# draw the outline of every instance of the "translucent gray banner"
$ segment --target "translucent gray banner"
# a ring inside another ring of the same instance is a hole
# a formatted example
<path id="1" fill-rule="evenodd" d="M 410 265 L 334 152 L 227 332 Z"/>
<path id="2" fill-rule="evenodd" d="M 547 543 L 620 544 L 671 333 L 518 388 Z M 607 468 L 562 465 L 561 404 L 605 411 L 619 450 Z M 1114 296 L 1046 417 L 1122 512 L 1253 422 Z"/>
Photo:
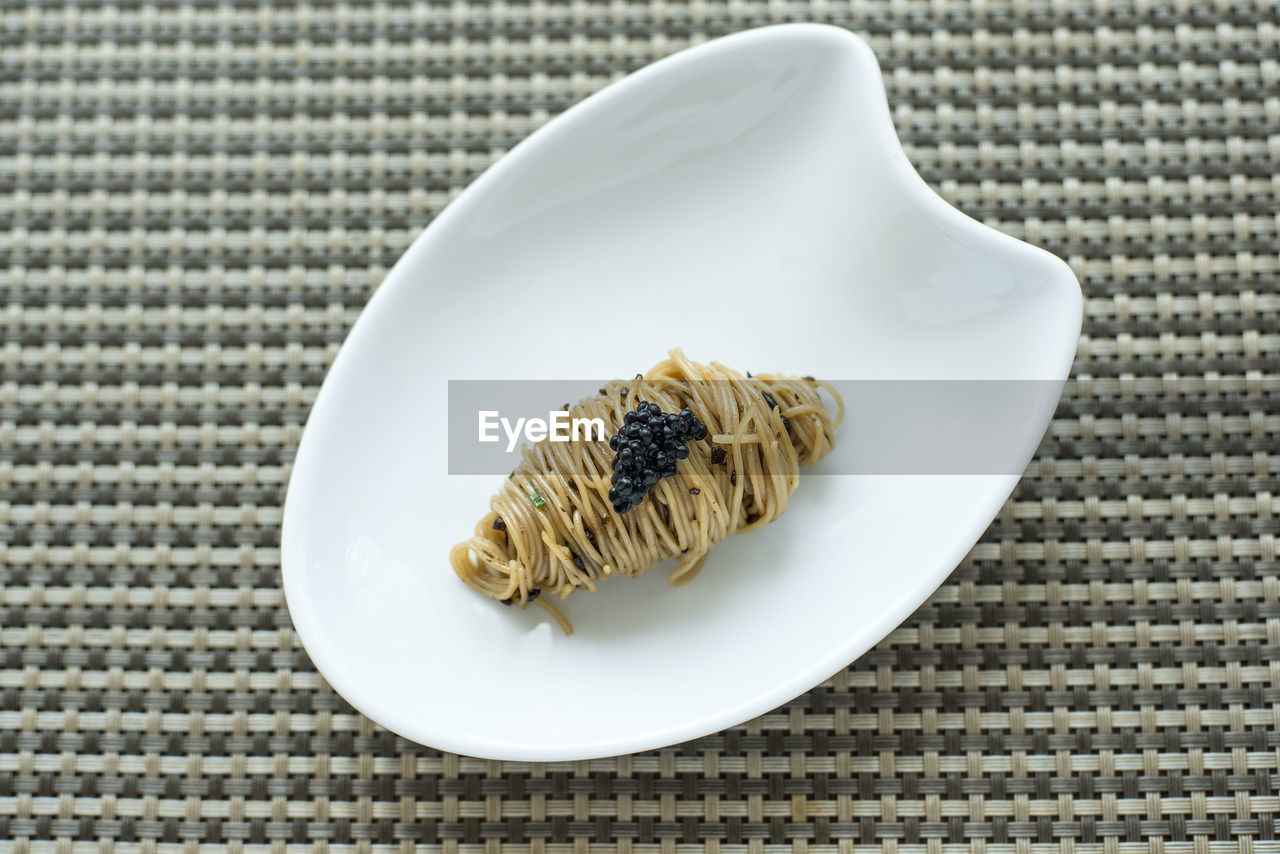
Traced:
<path id="1" fill-rule="evenodd" d="M 825 459 L 801 472 L 812 475 L 941 475 L 1020 474 L 1038 443 L 1062 390 L 1061 381 L 1011 380 L 827 380 L 844 400 L 845 420 L 835 433 L 836 447 Z M 522 448 L 532 441 L 605 441 L 617 431 L 618 424 L 574 424 L 567 411 L 568 406 L 606 386 L 606 381 L 545 381 L 463 380 L 448 383 L 448 463 L 450 475 L 509 474 L 522 459 Z M 834 400 L 823 391 L 824 399 L 835 412 Z"/>

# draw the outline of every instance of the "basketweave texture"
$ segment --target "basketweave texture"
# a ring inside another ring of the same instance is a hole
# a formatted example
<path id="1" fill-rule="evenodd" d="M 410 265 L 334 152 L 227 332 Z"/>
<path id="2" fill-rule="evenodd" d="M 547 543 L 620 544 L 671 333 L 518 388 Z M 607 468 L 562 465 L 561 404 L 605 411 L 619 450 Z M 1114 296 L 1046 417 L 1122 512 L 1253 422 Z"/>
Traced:
<path id="1" fill-rule="evenodd" d="M 45 5 L 0 0 L 0 848 L 17 852 L 409 850 L 527 854 L 730 852 L 1274 852 L 1280 849 L 1280 571 L 1276 556 L 1280 349 L 1280 8 L 1267 0 L 871 0 L 275 3 L 69 0 Z M 295 638 L 280 590 L 278 534 L 285 483 L 307 409 L 343 336 L 394 259 L 439 209 L 489 163 L 557 112 L 643 63 L 716 35 L 786 19 L 828 21 L 866 35 L 883 65 L 894 118 L 913 163 L 947 199 L 977 218 L 1064 256 L 1083 280 L 1087 311 L 1074 374 L 1036 461 L 979 544 L 936 595 L 888 639 L 829 682 L 749 724 L 667 750 L 587 763 L 521 764 L 463 759 L 404 742 L 355 713 L 319 677 Z"/>

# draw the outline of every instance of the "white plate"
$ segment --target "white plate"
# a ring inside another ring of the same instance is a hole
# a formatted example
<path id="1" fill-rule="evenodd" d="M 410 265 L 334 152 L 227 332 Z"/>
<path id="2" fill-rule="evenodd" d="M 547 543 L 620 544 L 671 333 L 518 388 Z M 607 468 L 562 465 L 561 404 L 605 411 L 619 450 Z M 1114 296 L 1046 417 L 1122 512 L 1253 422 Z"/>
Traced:
<path id="1" fill-rule="evenodd" d="M 920 605 L 966 554 L 1012 489 L 1017 476 L 831 476 L 804 479 L 780 521 L 717 546 L 701 576 L 683 588 L 669 588 L 663 570 L 572 597 L 564 606 L 577 631 L 566 638 L 540 609 L 505 608 L 465 588 L 449 568 L 447 550 L 470 533 L 502 477 L 447 474 L 444 404 L 449 379 L 580 379 L 631 375 L 678 346 L 699 361 L 836 378 L 1003 378 L 1050 380 L 1055 396 L 1069 371 L 1081 320 L 1081 292 L 1066 264 L 965 217 L 934 195 L 912 170 L 894 133 L 874 55 L 859 38 L 833 27 L 784 24 L 727 37 L 666 58 L 601 91 L 539 130 L 473 183 L 411 246 L 367 305 L 322 386 L 297 455 L 283 521 L 283 582 L 298 634 L 322 675 L 359 711 L 409 739 L 465 755 L 514 760 L 583 759 L 653 748 L 707 734 L 769 711 L 845 667 Z M 1052 413 L 1054 400 L 1043 400 L 1025 415 L 1025 441 L 1010 447 L 1011 471 L 1021 471 Z M 629 312 L 639 293 L 674 310 Z"/>

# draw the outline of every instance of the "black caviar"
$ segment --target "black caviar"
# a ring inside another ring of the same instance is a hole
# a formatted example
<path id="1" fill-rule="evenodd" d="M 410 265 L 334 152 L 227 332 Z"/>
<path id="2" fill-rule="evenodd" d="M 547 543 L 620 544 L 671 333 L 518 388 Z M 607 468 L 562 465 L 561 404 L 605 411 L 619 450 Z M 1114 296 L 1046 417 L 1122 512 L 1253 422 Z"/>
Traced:
<path id="1" fill-rule="evenodd" d="M 612 465 L 614 472 L 609 497 L 617 513 L 624 514 L 633 506 L 640 504 L 651 488 L 662 478 L 675 474 L 677 461 L 688 457 L 687 441 L 701 441 L 707 436 L 708 430 L 687 407 L 679 413 L 664 413 L 655 402 L 642 402 L 624 416 L 624 422 L 618 433 L 609 440 L 610 448 L 616 452 Z"/>

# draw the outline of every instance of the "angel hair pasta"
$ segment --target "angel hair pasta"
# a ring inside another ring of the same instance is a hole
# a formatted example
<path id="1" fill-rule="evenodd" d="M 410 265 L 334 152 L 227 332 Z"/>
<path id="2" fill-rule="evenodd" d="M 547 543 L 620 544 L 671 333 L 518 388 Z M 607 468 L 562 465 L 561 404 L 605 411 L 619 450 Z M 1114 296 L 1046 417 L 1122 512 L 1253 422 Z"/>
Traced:
<path id="1" fill-rule="evenodd" d="M 701 568 L 711 547 L 728 536 L 761 527 L 781 515 L 798 483 L 800 467 L 815 462 L 833 449 L 835 429 L 843 419 L 843 402 L 831 386 L 808 376 L 745 375 L 714 362 L 705 365 L 689 360 L 678 348 L 648 372 L 631 380 L 613 382 L 570 408 L 570 418 L 600 418 L 614 433 L 607 441 L 539 442 L 526 447 L 523 460 L 491 501 L 491 511 L 480 520 L 471 538 L 453 547 L 449 558 L 458 576 L 475 590 L 507 604 L 542 604 L 569 633 L 569 623 L 547 598 L 563 599 L 579 589 L 593 592 L 604 577 L 639 576 L 669 557 L 677 560 L 668 580 L 674 586 L 690 580 Z M 818 393 L 823 388 L 830 394 L 837 410 L 833 416 Z"/>

